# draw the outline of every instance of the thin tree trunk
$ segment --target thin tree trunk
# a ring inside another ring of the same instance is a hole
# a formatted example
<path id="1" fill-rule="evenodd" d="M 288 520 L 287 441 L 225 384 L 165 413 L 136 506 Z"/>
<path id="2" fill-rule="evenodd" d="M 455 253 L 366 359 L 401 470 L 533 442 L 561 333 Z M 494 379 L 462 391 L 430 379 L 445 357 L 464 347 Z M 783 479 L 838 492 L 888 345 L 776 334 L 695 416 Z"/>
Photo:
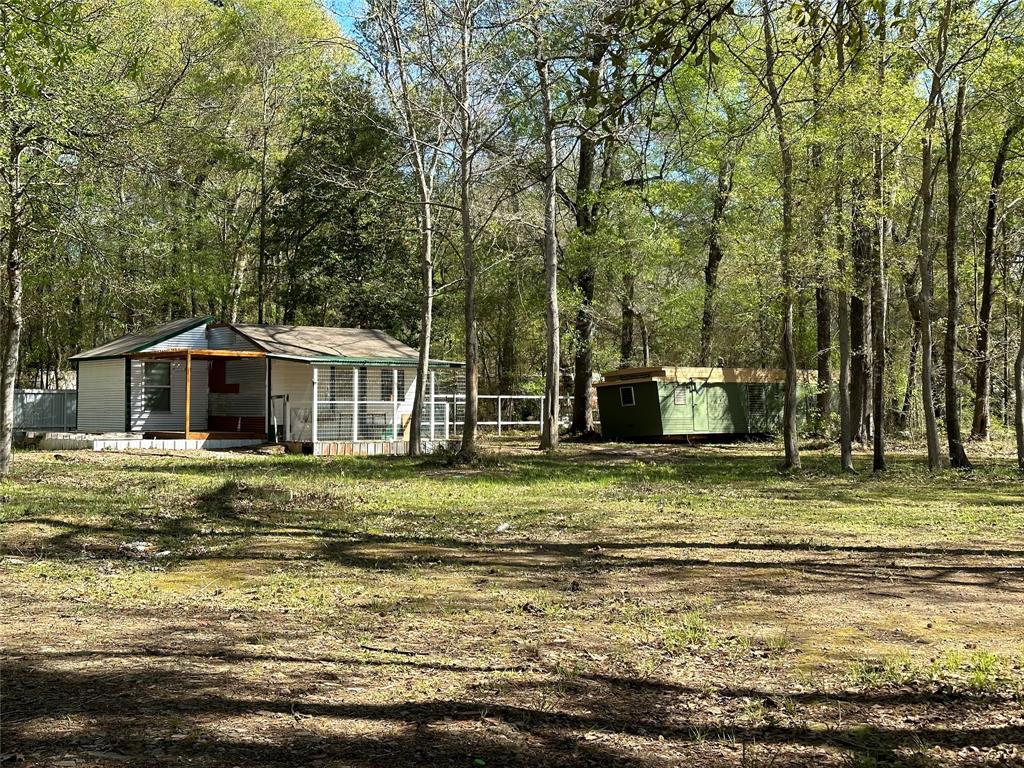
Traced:
<path id="1" fill-rule="evenodd" d="M 959 321 L 959 288 L 957 262 L 958 217 L 960 201 L 960 193 L 958 173 L 960 159 L 966 80 L 961 78 L 957 89 L 956 104 L 952 132 L 947 145 L 947 226 L 945 246 L 947 281 L 947 305 L 943 360 L 945 371 L 945 418 L 949 459 L 952 467 L 958 469 L 970 469 L 971 465 L 962 442 L 956 375 L 957 328 Z"/>
<path id="2" fill-rule="evenodd" d="M 932 352 L 933 348 L 931 306 L 933 278 L 931 256 L 931 226 L 933 201 L 932 182 L 932 140 L 931 133 L 934 127 L 936 106 L 941 85 L 937 72 L 933 77 L 929 102 L 929 111 L 922 140 L 922 164 L 920 196 L 922 203 L 918 256 L 920 279 L 918 302 L 922 333 L 921 356 L 922 405 L 924 410 L 924 418 L 929 468 L 933 470 L 941 468 L 939 441 L 932 382 L 933 370 Z"/>
<path id="3" fill-rule="evenodd" d="M 650 346 L 650 339 L 649 328 L 645 318 L 642 314 L 638 314 L 637 316 L 640 327 L 642 360 L 643 367 L 649 367 L 651 363 Z"/>
<path id="4" fill-rule="evenodd" d="M 621 303 L 620 338 L 620 367 L 627 367 L 631 364 L 634 353 L 634 345 L 636 313 L 634 309 L 635 283 L 636 278 L 635 274 L 628 272 L 623 275 L 623 295 Z"/>
<path id="5" fill-rule="evenodd" d="M 704 271 L 704 295 L 700 342 L 699 365 L 706 366 L 711 363 L 712 345 L 718 270 L 724 255 L 721 242 L 721 229 L 723 225 L 725 212 L 731 195 L 734 171 L 734 166 L 728 146 L 720 158 L 719 163 L 717 186 L 707 244 L 708 256 Z"/>
<path id="6" fill-rule="evenodd" d="M 832 379 L 831 361 L 832 357 L 832 312 L 830 292 L 828 286 L 828 267 L 823 262 L 819 269 L 815 291 L 816 363 L 817 383 L 816 414 L 819 430 L 826 427 L 831 411 Z M 821 27 L 816 21 L 813 31 L 813 48 L 811 56 L 813 106 L 813 124 L 816 134 L 819 130 L 823 104 L 822 81 L 822 63 L 824 48 L 824 40 Z M 815 240 L 816 250 L 822 254 L 825 250 L 826 226 L 825 205 L 816 212 L 816 227 Z M 815 138 L 810 147 L 812 171 L 817 179 L 821 177 L 823 162 L 823 144 Z M 824 9 L 819 3 L 817 19 L 824 18 Z"/>
<path id="7" fill-rule="evenodd" d="M 421 309 L 417 373 L 414 388 L 413 414 L 410 423 L 409 454 L 416 456 L 421 455 L 423 450 L 422 431 L 428 379 L 431 373 L 429 366 L 432 335 L 434 285 L 433 256 L 433 166 L 427 162 L 424 143 L 420 139 L 420 128 L 414 109 L 414 99 L 409 82 L 402 41 L 394 6 L 388 6 L 388 12 L 380 16 L 381 32 L 389 52 L 393 54 L 398 82 L 398 90 L 388 87 L 389 95 L 403 117 L 411 149 L 411 156 L 417 182 L 420 249 Z"/>
<path id="8" fill-rule="evenodd" d="M 840 469 L 844 472 L 853 472 L 852 445 L 853 430 L 851 416 L 850 381 L 851 356 L 850 299 L 848 284 L 848 273 L 846 240 L 842 223 L 844 205 L 842 183 L 836 183 L 834 204 L 836 220 L 839 224 L 836 229 L 838 260 L 838 323 L 840 368 L 839 372 L 838 395 L 840 418 Z M 845 81 L 845 46 L 839 43 L 836 47 L 836 62 L 841 86 Z M 836 14 L 836 35 L 842 37 L 845 27 L 845 0 L 838 0 Z M 844 148 L 841 144 L 837 152 L 837 168 L 842 172 Z"/>
<path id="9" fill-rule="evenodd" d="M 1014 366 L 1014 391 L 1015 395 L 1014 408 L 1014 418 L 1017 460 L 1019 469 L 1024 473 L 1024 305 L 1022 305 L 1019 315 L 1019 322 L 1020 340 Z"/>
<path id="10" fill-rule="evenodd" d="M 908 430 L 911 407 L 913 401 L 914 385 L 917 375 L 917 360 L 920 347 L 921 337 L 920 327 L 915 324 L 913 328 L 910 350 L 908 356 L 908 366 L 907 381 L 897 427 L 901 430 Z"/>
<path id="11" fill-rule="evenodd" d="M 546 57 L 538 55 L 537 68 L 543 115 L 545 160 L 544 175 L 544 254 L 546 293 L 546 330 L 547 336 L 544 409 L 540 447 L 544 449 L 557 449 L 559 438 L 560 353 L 558 286 L 558 260 L 556 222 L 556 160 L 555 127 L 550 96 L 549 63 Z"/>
<path id="12" fill-rule="evenodd" d="M 853 440 L 862 445 L 866 442 L 868 433 L 867 424 L 869 420 L 869 339 L 869 303 L 865 301 L 865 294 L 870 294 L 870 277 L 866 277 L 866 273 L 870 273 L 871 230 L 864 225 L 864 194 L 858 182 L 854 187 L 854 201 L 851 220 L 852 277 L 853 291 L 850 298 L 851 340 L 852 353 L 851 372 L 851 411 Z"/>
<path id="13" fill-rule="evenodd" d="M 470 97 L 469 54 L 472 18 L 469 8 L 463 8 L 460 49 L 459 112 L 459 189 L 464 287 L 465 377 L 465 400 L 462 439 L 460 454 L 463 460 L 472 460 L 476 454 L 476 435 L 478 416 L 478 389 L 479 371 L 478 342 L 476 318 L 476 276 L 472 211 L 472 125 Z"/>
<path id="14" fill-rule="evenodd" d="M 784 399 L 783 432 L 785 458 L 783 468 L 788 469 L 799 469 L 801 464 L 799 450 L 797 416 L 797 373 L 793 323 L 794 305 L 794 290 L 791 260 L 791 250 L 793 230 L 793 159 L 785 123 L 780 93 L 775 75 L 775 57 L 773 24 L 767 0 L 762 1 L 765 54 L 765 82 L 772 108 L 782 165 L 782 239 L 780 249 L 783 299 L 782 336 L 782 349 L 786 375 Z"/>
<path id="15" fill-rule="evenodd" d="M 267 189 L 266 178 L 268 159 L 268 138 L 266 97 L 264 97 L 264 106 L 262 140 L 262 150 L 260 168 L 260 200 L 258 244 L 257 295 L 257 322 L 261 324 L 265 323 L 265 287 L 267 263 L 266 244 L 266 223 Z"/>
<path id="16" fill-rule="evenodd" d="M 6 293 L 3 311 L 3 347 L 0 356 L 0 447 L 0 478 L 10 474 L 13 455 L 13 437 L 14 397 L 18 371 L 22 325 L 22 298 L 23 294 L 21 236 L 22 193 L 20 171 L 20 154 L 22 149 L 17 142 L 17 130 L 12 129 L 9 148 L 8 187 L 8 223 L 5 276 Z"/>
<path id="17" fill-rule="evenodd" d="M 420 230 L 421 315 L 419 346 L 412 418 L 410 424 L 409 453 L 414 456 L 422 455 L 422 428 L 427 380 L 430 374 L 430 350 L 432 335 L 433 294 L 433 214 L 429 186 L 421 158 L 415 162 L 419 182 L 421 202 L 420 221 Z M 414 152 L 419 154 L 420 150 L 414 143 Z"/>
<path id="18" fill-rule="evenodd" d="M 576 275 L 575 284 L 580 300 L 574 323 L 576 341 L 573 386 L 573 408 L 570 430 L 573 434 L 587 435 L 594 432 L 593 406 L 591 399 L 593 384 L 593 350 L 595 326 L 593 312 L 596 272 L 592 259 L 588 255 L 587 262 Z M 594 184 L 597 144 L 593 127 L 584 125 L 578 137 L 579 155 L 575 195 L 575 209 L 576 229 L 585 239 L 593 234 L 596 208 Z M 595 39 L 584 73 L 585 85 L 580 100 L 584 109 L 589 111 L 597 108 L 601 101 L 601 71 L 610 43 L 607 32 Z"/>
<path id="19" fill-rule="evenodd" d="M 878 58 L 877 81 L 878 92 L 874 171 L 874 185 L 875 203 L 878 209 L 872 262 L 871 309 L 872 375 L 873 468 L 876 473 L 886 469 L 885 449 L 885 395 L 887 287 L 885 269 L 885 245 L 886 227 L 884 215 L 884 162 L 885 154 L 882 111 L 885 74 L 885 57 L 884 52 L 887 30 L 887 2 L 883 0 L 879 10 L 877 37 L 880 54 Z"/>
<path id="20" fill-rule="evenodd" d="M 1008 126 L 1004 132 L 993 168 L 989 193 L 985 229 L 983 268 L 983 280 L 975 355 L 977 360 L 974 387 L 974 406 L 971 435 L 975 439 L 987 439 L 989 435 L 990 415 L 991 364 L 990 359 L 990 326 L 994 291 L 993 284 L 995 261 L 995 241 L 998 224 L 998 210 L 1001 187 L 1005 177 L 1005 166 L 1009 156 L 1009 149 L 1014 138 L 1024 127 L 1024 118 L 1018 118 Z"/>
<path id="21" fill-rule="evenodd" d="M 817 381 L 818 391 L 816 401 L 817 414 L 822 426 L 827 422 L 831 413 L 832 393 L 832 309 L 830 293 L 827 285 L 819 284 L 815 290 L 816 339 L 817 344 L 816 355 Z"/>

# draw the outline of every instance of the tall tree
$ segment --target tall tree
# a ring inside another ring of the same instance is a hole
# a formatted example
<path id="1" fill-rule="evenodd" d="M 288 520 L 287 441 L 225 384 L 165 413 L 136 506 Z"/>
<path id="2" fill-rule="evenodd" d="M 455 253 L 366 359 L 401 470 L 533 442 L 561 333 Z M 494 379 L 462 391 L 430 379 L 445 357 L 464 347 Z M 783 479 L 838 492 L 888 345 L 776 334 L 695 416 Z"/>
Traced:
<path id="1" fill-rule="evenodd" d="M 69 113 L 73 104 L 66 89 L 68 81 L 59 81 L 72 65 L 76 53 L 83 48 L 81 6 L 73 0 L 27 0 L 23 2 L 0 2 L 0 181 L 4 206 L 0 239 L 4 246 L 4 291 L 0 333 L 0 478 L 11 471 L 15 391 L 19 370 L 23 321 L 23 291 L 26 257 L 29 252 L 33 213 L 47 205 L 43 200 L 54 193 L 63 169 L 58 159 L 62 148 L 70 147 L 77 136 L 73 126 L 79 116 Z"/>
<path id="2" fill-rule="evenodd" d="M 544 407 L 540 448 L 545 449 L 555 449 L 559 441 L 560 364 L 561 359 L 558 290 L 558 263 L 556 177 L 557 166 L 555 124 L 551 94 L 551 66 L 541 33 L 536 36 L 537 53 L 535 62 L 541 106 L 541 121 L 543 129 L 544 159 L 543 175 L 544 229 L 543 241 L 546 305 L 546 345 Z"/>
<path id="3" fill-rule="evenodd" d="M 945 419 L 950 465 L 957 469 L 971 469 L 971 464 L 966 454 L 961 435 L 956 359 L 957 343 L 957 328 L 959 324 L 959 285 L 957 247 L 960 200 L 960 181 L 959 177 L 967 80 L 962 76 L 958 82 L 952 127 L 946 143 L 947 197 L 947 223 L 945 243 L 947 282 L 947 306 L 943 361 L 945 372 Z"/>
<path id="4" fill-rule="evenodd" d="M 1006 165 L 1010 157 L 1011 147 L 1016 137 L 1024 128 L 1024 116 L 1013 116 L 1003 131 L 994 163 L 989 187 L 986 216 L 983 256 L 983 273 L 980 308 L 975 352 L 976 368 L 974 383 L 974 405 L 971 436 L 976 439 L 988 439 L 990 420 L 991 379 L 990 330 L 994 292 L 994 280 L 1000 194 L 1005 179 Z"/>
<path id="5" fill-rule="evenodd" d="M 762 0 L 762 19 L 765 66 L 763 83 L 768 95 L 781 160 L 782 222 L 780 253 L 782 281 L 782 349 L 785 370 L 785 386 L 783 419 L 784 469 L 800 469 L 797 418 L 797 364 L 793 330 L 794 314 L 794 281 L 792 260 L 794 188 L 794 163 L 777 75 L 776 35 L 773 15 L 766 0 Z"/>

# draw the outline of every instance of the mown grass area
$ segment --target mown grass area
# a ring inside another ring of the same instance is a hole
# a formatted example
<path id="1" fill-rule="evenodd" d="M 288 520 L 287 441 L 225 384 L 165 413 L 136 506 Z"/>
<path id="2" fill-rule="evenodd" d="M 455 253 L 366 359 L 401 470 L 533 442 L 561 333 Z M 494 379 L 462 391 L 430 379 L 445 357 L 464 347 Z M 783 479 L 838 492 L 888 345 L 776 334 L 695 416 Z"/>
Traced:
<path id="1" fill-rule="evenodd" d="M 1024 486 L 1008 457 L 991 456 L 977 472 L 928 474 L 915 454 L 897 454 L 885 475 L 840 476 L 826 452 L 807 450 L 801 473 L 781 474 L 775 445 L 688 446 L 570 445 L 550 456 L 514 440 L 496 444 L 477 466 L 453 467 L 432 459 L 326 459 L 258 453 L 190 454 L 20 453 L 13 478 L 0 486 L 3 547 L 0 594 L 4 602 L 4 740 L 28 765 L 124 763 L 220 765 L 693 765 L 1006 764 L 1024 760 Z"/>

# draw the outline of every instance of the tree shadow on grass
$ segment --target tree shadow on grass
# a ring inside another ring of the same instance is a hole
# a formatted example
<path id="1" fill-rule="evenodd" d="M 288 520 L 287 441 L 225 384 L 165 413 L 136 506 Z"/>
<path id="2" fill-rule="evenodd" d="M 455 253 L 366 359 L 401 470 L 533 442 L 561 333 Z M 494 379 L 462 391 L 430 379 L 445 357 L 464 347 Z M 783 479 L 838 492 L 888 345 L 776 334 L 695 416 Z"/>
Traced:
<path id="1" fill-rule="evenodd" d="M 537 541 L 529 538 L 474 540 L 442 535 L 385 535 L 351 531 L 316 523 L 288 524 L 266 519 L 267 509 L 255 507 L 233 479 L 201 496 L 193 516 L 178 515 L 153 522 L 125 521 L 102 525 L 72 522 L 54 517 L 31 516 L 20 521 L 57 529 L 51 536 L 40 536 L 17 551 L 23 556 L 63 559 L 79 557 L 130 560 L 138 555 L 123 543 L 147 540 L 170 554 L 162 565 L 171 569 L 183 564 L 208 561 L 322 562 L 369 571 L 417 571 L 442 565 L 502 572 L 502 578 L 523 583 L 542 574 L 577 574 L 591 581 L 605 574 L 627 571 L 645 574 L 648 578 L 680 582 L 715 570 L 749 582 L 759 580 L 758 573 L 790 573 L 799 580 L 786 588 L 807 591 L 845 588 L 858 591 L 864 584 L 990 587 L 1009 592 L 1024 592 L 1024 550 L 1005 548 L 882 546 L 826 543 L 680 540 L 636 541 L 597 540 L 570 542 Z"/>
<path id="2" fill-rule="evenodd" d="M 115 660 L 98 651 L 91 666 L 68 667 L 68 661 L 26 653 L 5 662 L 5 750 L 45 761 L 71 754 L 101 765 L 145 761 L 147 765 L 246 766 L 344 765 L 361 766 L 655 766 L 688 754 L 705 765 L 739 764 L 736 744 L 758 745 L 783 756 L 781 764 L 817 764 L 852 752 L 898 763 L 900 749 L 1015 747 L 1024 744 L 1024 727 L 991 723 L 993 711 L 1008 712 L 1005 700 L 980 698 L 973 700 L 905 693 L 820 692 L 797 700 L 804 709 L 797 718 L 772 713 L 753 722 L 745 715 L 752 700 L 764 705 L 791 695 L 784 690 L 735 689 L 701 690 L 655 681 L 596 675 L 504 687 L 502 692 L 424 699 L 323 693 L 315 683 L 319 676 L 306 667 L 272 688 L 248 681 L 241 666 L 267 661 L 242 655 L 215 655 L 207 666 L 186 654 L 160 656 L 157 665 L 144 658 Z M 785 756 L 806 758 L 807 763 L 794 763 Z M 418 663 L 398 658 L 393 665 Z"/>

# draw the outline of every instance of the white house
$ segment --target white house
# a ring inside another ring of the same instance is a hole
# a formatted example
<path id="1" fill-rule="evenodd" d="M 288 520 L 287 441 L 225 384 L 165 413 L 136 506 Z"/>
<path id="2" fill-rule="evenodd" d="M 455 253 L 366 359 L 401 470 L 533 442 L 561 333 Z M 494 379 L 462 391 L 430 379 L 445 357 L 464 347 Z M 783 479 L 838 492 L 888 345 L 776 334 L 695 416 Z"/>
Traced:
<path id="1" fill-rule="evenodd" d="M 116 433 L 158 441 L 184 441 L 183 448 L 207 443 L 279 441 L 315 454 L 360 453 L 402 453 L 407 452 L 418 352 L 379 330 L 302 326 L 285 326 L 220 323 L 210 316 L 172 321 L 138 334 L 125 336 L 71 358 L 77 367 L 78 433 Z M 425 442 L 440 442 L 456 437 L 464 400 L 459 386 L 461 362 L 431 361 L 421 433 Z"/>

